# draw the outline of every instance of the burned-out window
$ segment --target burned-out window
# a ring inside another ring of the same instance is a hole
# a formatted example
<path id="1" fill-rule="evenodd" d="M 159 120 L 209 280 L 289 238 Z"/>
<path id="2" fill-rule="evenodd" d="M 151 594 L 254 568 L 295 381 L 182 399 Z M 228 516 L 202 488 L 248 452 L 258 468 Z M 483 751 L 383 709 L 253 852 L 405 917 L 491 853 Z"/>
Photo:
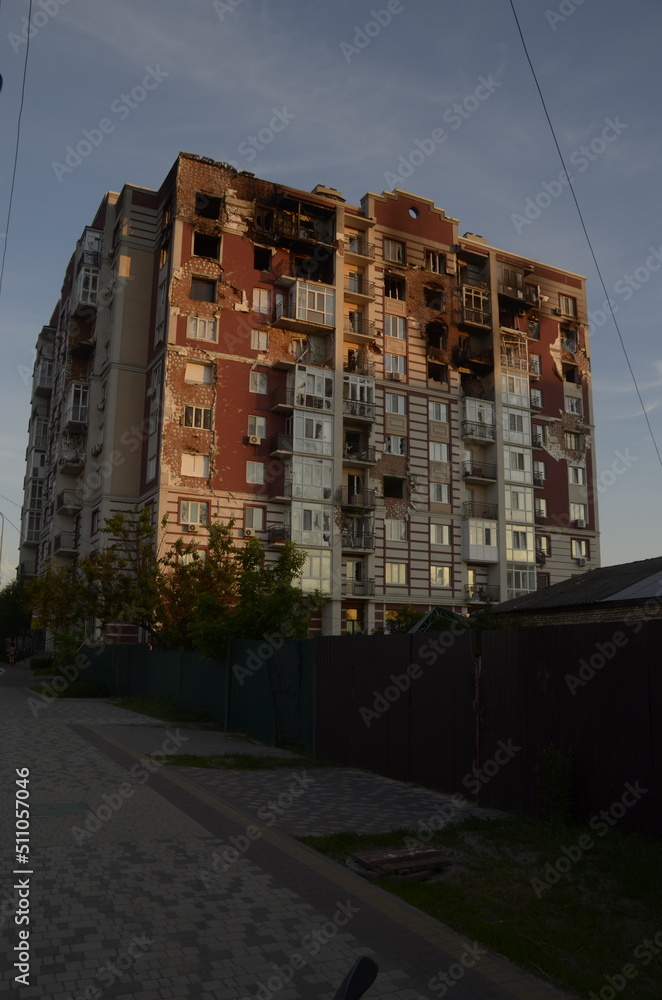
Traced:
<path id="1" fill-rule="evenodd" d="M 220 237 L 212 236 L 199 232 L 195 232 L 193 239 L 193 255 L 200 256 L 220 260 Z"/>
<path id="2" fill-rule="evenodd" d="M 195 214 L 201 217 L 216 220 L 220 219 L 220 214 L 222 201 L 221 198 L 209 195 L 201 192 L 196 192 Z"/>
<path id="3" fill-rule="evenodd" d="M 427 308 L 442 312 L 443 312 L 445 307 L 444 296 L 444 290 L 440 288 L 425 287 L 424 290 L 425 304 Z"/>
<path id="4" fill-rule="evenodd" d="M 254 269 L 264 272 L 271 272 L 271 251 L 269 248 L 259 247 L 254 247 Z"/>
<path id="5" fill-rule="evenodd" d="M 403 301 L 405 300 L 406 290 L 406 284 L 404 279 L 400 277 L 391 275 L 387 275 L 384 280 L 384 293 L 386 297 Z"/>
<path id="6" fill-rule="evenodd" d="M 383 480 L 383 493 L 384 497 L 403 499 L 405 498 L 405 480 L 399 477 L 385 476 Z"/>
<path id="7" fill-rule="evenodd" d="M 205 278 L 197 278 L 193 277 L 191 281 L 190 298 L 198 301 L 215 302 L 216 297 L 217 281 Z"/>

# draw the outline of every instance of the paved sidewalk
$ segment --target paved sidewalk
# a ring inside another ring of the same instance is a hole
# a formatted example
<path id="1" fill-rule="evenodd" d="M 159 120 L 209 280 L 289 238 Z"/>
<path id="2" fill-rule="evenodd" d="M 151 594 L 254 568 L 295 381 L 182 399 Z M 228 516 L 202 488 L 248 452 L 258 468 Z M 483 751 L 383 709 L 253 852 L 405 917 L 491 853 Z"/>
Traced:
<path id="1" fill-rule="evenodd" d="M 295 841 L 290 834 L 348 829 L 375 830 L 415 825 L 449 804 L 444 796 L 345 768 L 229 772 L 159 766 L 159 753 L 266 752 L 261 748 L 211 732 L 158 723 L 99 700 L 59 699 L 34 715 L 28 704 L 30 672 L 19 666 L 0 675 L 0 723 L 3 769 L 2 787 L 0 916 L 7 957 L 3 978 L 23 997 L 81 1000 L 196 997 L 200 1000 L 304 1000 L 330 997 L 357 955 L 370 954 L 381 969 L 367 1000 L 436 1000 L 446 988 L 455 1000 L 546 1000 L 563 997 L 505 961 L 466 943 L 450 930 Z M 15 862 L 14 769 L 30 768 L 30 866 Z M 19 899 L 13 885 L 29 878 L 30 986 L 14 983 L 19 927 L 13 922 Z M 448 970 L 456 980 L 452 990 L 429 980 Z"/>

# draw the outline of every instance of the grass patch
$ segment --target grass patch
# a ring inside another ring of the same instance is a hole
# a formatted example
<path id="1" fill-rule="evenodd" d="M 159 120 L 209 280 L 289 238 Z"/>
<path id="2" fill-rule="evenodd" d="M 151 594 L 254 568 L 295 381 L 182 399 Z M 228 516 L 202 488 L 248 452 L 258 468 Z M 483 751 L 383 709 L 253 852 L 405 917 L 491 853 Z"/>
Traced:
<path id="1" fill-rule="evenodd" d="M 213 721 L 205 710 L 182 710 L 173 699 L 148 699 L 137 697 L 125 697 L 114 702 L 115 706 L 164 721 L 173 722 L 211 723 Z"/>
<path id="2" fill-rule="evenodd" d="M 538 820 L 520 817 L 488 821 L 472 819 L 436 832 L 426 843 L 445 848 L 455 865 L 451 873 L 426 882 L 402 882 L 392 878 L 379 879 L 378 885 L 465 935 L 562 988 L 575 992 L 585 1000 L 608 985 L 607 977 L 621 976 L 623 967 L 631 964 L 637 973 L 630 982 L 636 1000 L 658 1000 L 662 993 L 662 958 L 640 946 L 662 930 L 662 906 L 658 889 L 662 872 L 662 844 L 637 835 L 625 835 L 612 828 L 603 838 L 587 828 L 554 826 Z M 301 837 L 301 841 L 343 863 L 351 853 L 375 847 L 404 846 L 406 836 L 417 838 L 417 831 L 398 830 L 377 836 L 341 833 L 328 837 Z M 563 847 L 579 859 L 552 885 L 558 861 L 565 870 L 567 857 Z M 592 846 L 583 852 L 576 846 L 581 835 L 589 836 Z"/>
<path id="3" fill-rule="evenodd" d="M 286 768 L 326 766 L 316 760 L 301 756 L 288 758 L 265 755 L 226 753 L 225 754 L 207 755 L 186 754 L 170 755 L 160 758 L 165 764 L 216 769 L 270 770 L 280 768 Z"/>

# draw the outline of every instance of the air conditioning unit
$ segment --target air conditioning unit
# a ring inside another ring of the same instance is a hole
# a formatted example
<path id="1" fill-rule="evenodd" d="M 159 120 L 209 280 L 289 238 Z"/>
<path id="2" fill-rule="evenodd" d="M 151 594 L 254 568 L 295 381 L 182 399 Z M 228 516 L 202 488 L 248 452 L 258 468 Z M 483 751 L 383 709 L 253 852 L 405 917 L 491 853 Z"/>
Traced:
<path id="1" fill-rule="evenodd" d="M 96 444 L 92 449 L 92 455 L 96 456 L 97 455 L 102 451 L 102 444 Z"/>
<path id="2" fill-rule="evenodd" d="M 579 566 L 584 566 L 587 564 L 588 560 L 586 557 L 582 557 L 577 559 L 577 562 Z"/>
<path id="3" fill-rule="evenodd" d="M 249 537 L 253 536 L 253 529 L 249 528 L 245 528 L 244 531 L 244 537 Z"/>
<path id="4" fill-rule="evenodd" d="M 182 524 L 182 530 L 186 532 L 192 533 L 196 533 L 198 530 L 198 525 L 195 523 Z"/>
<path id="5" fill-rule="evenodd" d="M 582 519 L 579 519 L 575 521 L 575 526 L 578 528 L 582 528 L 582 529 L 586 527 L 586 521 Z"/>
<path id="6" fill-rule="evenodd" d="M 563 315 L 562 310 L 559 308 L 553 308 L 552 311 L 553 315 L 559 316 Z"/>
<path id="7" fill-rule="evenodd" d="M 401 381 L 402 379 L 402 374 L 399 372 L 391 372 L 390 371 L 389 376 L 392 381 Z"/>
<path id="8" fill-rule="evenodd" d="M 262 442 L 263 438 L 257 435 L 249 435 L 249 443 L 253 445 L 260 445 Z"/>

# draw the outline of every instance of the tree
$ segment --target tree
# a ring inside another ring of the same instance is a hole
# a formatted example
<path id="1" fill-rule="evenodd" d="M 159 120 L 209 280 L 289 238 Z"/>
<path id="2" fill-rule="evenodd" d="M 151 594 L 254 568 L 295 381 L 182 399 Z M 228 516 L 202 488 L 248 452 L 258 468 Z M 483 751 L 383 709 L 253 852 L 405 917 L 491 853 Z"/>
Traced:
<path id="1" fill-rule="evenodd" d="M 149 508 L 137 509 L 108 518 L 103 529 L 110 539 L 105 548 L 82 559 L 75 572 L 67 568 L 49 568 L 44 578 L 37 578 L 31 590 L 32 606 L 38 610 L 43 626 L 59 636 L 69 633 L 82 634 L 81 622 L 87 617 L 95 617 L 104 629 L 110 622 L 127 622 L 148 630 L 155 644 L 163 648 L 195 648 L 209 656 L 217 655 L 231 638 L 260 638 L 275 631 L 288 636 L 306 636 L 311 615 L 323 605 L 325 599 L 318 593 L 305 595 L 297 584 L 306 556 L 292 543 L 285 543 L 275 563 L 264 567 L 264 545 L 254 537 L 238 548 L 231 535 L 235 521 L 210 523 L 207 549 L 203 555 L 191 544 L 180 539 L 161 557 L 155 549 L 155 533 Z"/>
<path id="2" fill-rule="evenodd" d="M 19 578 L 6 585 L 0 592 L 0 641 L 3 645 L 0 650 L 4 655 L 5 643 L 10 639 L 14 640 L 30 631 L 31 625 L 31 614 L 27 606 L 27 598 L 25 579 Z"/>

